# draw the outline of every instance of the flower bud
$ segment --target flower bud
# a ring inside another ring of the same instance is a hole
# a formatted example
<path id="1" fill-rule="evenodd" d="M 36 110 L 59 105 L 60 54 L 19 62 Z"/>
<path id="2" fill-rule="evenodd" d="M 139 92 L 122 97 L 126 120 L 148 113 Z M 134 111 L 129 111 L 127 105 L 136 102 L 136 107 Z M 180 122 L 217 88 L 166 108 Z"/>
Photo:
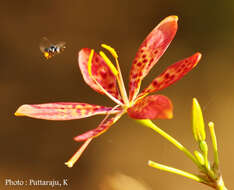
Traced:
<path id="1" fill-rule="evenodd" d="M 196 141 L 204 141 L 206 137 L 206 135 L 204 127 L 204 122 L 202 112 L 199 104 L 196 98 L 193 98 L 192 111 L 192 119 L 193 123 L 192 124 L 194 137 Z"/>

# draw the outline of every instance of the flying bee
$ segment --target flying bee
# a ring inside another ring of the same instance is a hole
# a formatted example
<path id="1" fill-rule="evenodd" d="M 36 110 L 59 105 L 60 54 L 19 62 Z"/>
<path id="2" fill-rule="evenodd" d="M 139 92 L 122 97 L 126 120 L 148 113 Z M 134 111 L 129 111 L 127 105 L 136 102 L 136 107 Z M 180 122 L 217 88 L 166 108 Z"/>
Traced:
<path id="1" fill-rule="evenodd" d="M 66 47 L 65 46 L 65 42 L 61 41 L 57 43 L 54 43 L 54 44 L 49 41 L 46 37 L 43 37 L 40 42 L 40 50 L 43 54 L 43 56 L 47 59 L 49 59 L 54 56 L 62 52 L 63 52 Z"/>

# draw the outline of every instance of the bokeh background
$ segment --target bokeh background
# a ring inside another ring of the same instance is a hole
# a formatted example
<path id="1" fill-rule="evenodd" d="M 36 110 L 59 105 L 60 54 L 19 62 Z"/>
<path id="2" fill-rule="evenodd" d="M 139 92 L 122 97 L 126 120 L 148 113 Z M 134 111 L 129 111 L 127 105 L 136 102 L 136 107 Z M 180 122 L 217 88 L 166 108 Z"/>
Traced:
<path id="1" fill-rule="evenodd" d="M 68 179 L 69 186 L 58 189 L 85 190 L 102 190 L 106 188 L 105 184 L 109 183 L 106 177 L 121 173 L 143 182 L 152 189 L 209 189 L 207 187 L 182 177 L 153 169 L 146 165 L 149 159 L 188 171 L 197 172 L 196 168 L 190 160 L 181 152 L 160 136 L 149 129 L 141 126 L 125 116 L 107 132 L 92 142 L 79 161 L 72 169 L 67 168 L 64 164 L 73 154 L 81 144 L 74 142 L 73 137 L 97 126 L 103 117 L 99 116 L 80 120 L 57 122 L 39 120 L 23 117 L 15 117 L 14 113 L 18 106 L 25 104 L 65 101 L 86 102 L 94 104 L 109 105 L 114 105 L 108 98 L 95 92 L 85 84 L 77 65 L 77 52 L 84 47 L 88 47 L 100 50 L 100 43 L 108 43 L 118 51 L 124 78 L 128 81 L 128 75 L 132 61 L 140 44 L 149 32 L 165 17 L 169 15 L 179 15 L 179 29 L 174 40 L 156 67 L 152 70 L 143 83 L 143 87 L 168 66 L 178 60 L 191 55 L 199 50 L 203 55 L 201 62 L 192 72 L 174 85 L 159 92 L 170 97 L 174 104 L 174 119 L 154 122 L 193 151 L 196 147 L 191 130 L 191 105 L 193 97 L 197 97 L 202 107 L 206 123 L 211 120 L 215 122 L 223 175 L 226 185 L 231 189 L 233 185 L 234 161 L 233 139 L 234 124 L 234 76 L 234 34 L 234 1 L 199 0 L 195 1 L 152 0 L 112 1 L 108 0 L 94 1 L 77 0 L 61 1 L 17 1 L 0 1 L 0 10 L 1 25 L 0 34 L 0 98 L 0 117 L 1 121 L 0 134 L 0 189 L 51 189 L 51 187 L 14 187 L 4 186 L 4 180 L 8 178 L 14 180 L 20 179 L 24 180 L 33 179 L 49 180 L 56 179 Z M 47 62 L 42 56 L 38 46 L 40 39 L 46 35 L 51 41 L 62 40 L 67 43 L 67 50 Z M 131 187 L 123 183 L 122 189 L 131 190 Z"/>

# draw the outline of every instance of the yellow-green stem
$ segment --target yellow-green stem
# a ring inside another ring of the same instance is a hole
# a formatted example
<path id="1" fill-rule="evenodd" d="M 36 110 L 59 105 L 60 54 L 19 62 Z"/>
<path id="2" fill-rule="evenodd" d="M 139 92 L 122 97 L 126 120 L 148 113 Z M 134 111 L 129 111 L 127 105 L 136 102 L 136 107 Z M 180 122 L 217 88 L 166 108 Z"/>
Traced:
<path id="1" fill-rule="evenodd" d="M 195 175 L 188 172 L 171 167 L 157 163 L 150 160 L 148 161 L 148 165 L 157 169 L 165 171 L 172 173 L 174 173 L 188 178 L 196 181 L 202 183 L 206 183 L 203 179 Z"/>
<path id="2" fill-rule="evenodd" d="M 138 122 L 143 125 L 152 129 L 156 132 L 158 133 L 174 145 L 180 150 L 184 152 L 198 167 L 201 167 L 201 165 L 189 150 L 188 150 L 180 143 L 175 139 L 168 134 L 164 131 L 155 125 L 151 120 L 147 119 L 145 120 L 135 120 Z"/>
<path id="3" fill-rule="evenodd" d="M 217 145 L 217 141 L 215 132 L 214 128 L 214 124 L 213 122 L 209 122 L 208 126 L 209 126 L 211 137 L 213 147 L 214 155 L 214 162 L 217 169 L 219 166 L 218 150 Z"/>

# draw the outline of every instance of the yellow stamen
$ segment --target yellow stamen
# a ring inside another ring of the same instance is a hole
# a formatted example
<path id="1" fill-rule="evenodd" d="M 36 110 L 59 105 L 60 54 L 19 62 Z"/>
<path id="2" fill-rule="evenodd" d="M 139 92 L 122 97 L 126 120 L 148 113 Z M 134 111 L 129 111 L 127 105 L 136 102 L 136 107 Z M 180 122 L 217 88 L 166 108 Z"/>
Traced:
<path id="1" fill-rule="evenodd" d="M 92 59 L 94 54 L 94 50 L 92 48 L 90 55 L 89 54 L 88 65 L 88 72 L 91 77 L 92 75 L 91 67 L 92 65 Z"/>
<path id="2" fill-rule="evenodd" d="M 110 60 L 105 54 L 104 52 L 100 51 L 99 53 L 102 58 L 103 58 L 105 62 L 108 66 L 114 75 L 117 76 L 118 75 L 118 71 L 117 70 L 113 64 Z"/>
<path id="3" fill-rule="evenodd" d="M 72 157 L 69 161 L 64 164 L 66 165 L 70 168 L 73 167 L 73 166 L 75 163 L 80 157 L 84 151 L 87 147 L 89 143 L 90 143 L 93 138 L 89 138 L 89 139 L 85 141 L 85 143 L 81 146 L 80 150 L 79 148 L 78 150 Z"/>
<path id="4" fill-rule="evenodd" d="M 119 86 L 120 92 L 122 96 L 123 100 L 127 106 L 129 106 L 129 102 L 125 87 L 123 80 L 122 73 L 121 75 L 121 70 L 119 65 L 117 51 L 116 53 L 115 49 L 110 46 L 109 46 L 105 44 L 101 44 L 101 48 L 102 47 L 109 51 L 115 59 L 117 69 L 118 73 L 118 75 L 116 75 L 117 81 Z"/>
<path id="5" fill-rule="evenodd" d="M 101 44 L 101 47 L 105 48 L 107 50 L 111 53 L 114 58 L 118 58 L 118 56 L 114 48 L 112 48 L 112 47 L 105 44 Z"/>
<path id="6" fill-rule="evenodd" d="M 103 88 L 101 84 L 99 84 L 97 80 L 93 77 L 92 72 L 92 68 L 91 70 L 92 66 L 92 59 L 94 54 L 94 50 L 92 48 L 90 55 L 89 54 L 88 65 L 88 72 L 90 76 L 98 86 L 101 90 L 103 93 L 104 93 L 111 99 L 119 105 L 123 106 L 121 105 L 124 105 L 117 99 L 110 94 Z"/>

